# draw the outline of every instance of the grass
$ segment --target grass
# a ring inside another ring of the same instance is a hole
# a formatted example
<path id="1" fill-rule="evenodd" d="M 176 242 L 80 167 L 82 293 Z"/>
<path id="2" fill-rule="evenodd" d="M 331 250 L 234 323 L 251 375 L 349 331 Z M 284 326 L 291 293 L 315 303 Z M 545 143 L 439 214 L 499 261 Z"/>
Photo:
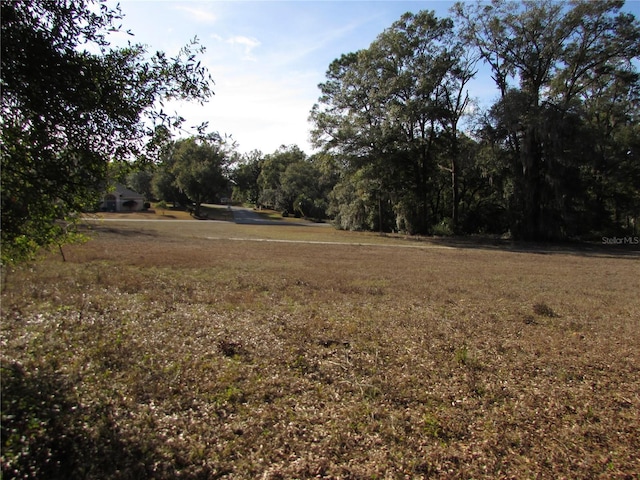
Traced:
<path id="1" fill-rule="evenodd" d="M 162 208 L 155 202 L 150 210 L 131 212 L 99 212 L 91 216 L 95 219 L 122 220 L 132 220 L 136 219 L 145 220 L 191 220 L 196 219 L 185 208 L 169 206 Z M 199 220 L 213 220 L 229 222 L 233 220 L 233 212 L 226 206 L 218 204 L 202 204 L 201 208 Z M 252 210 L 265 220 L 281 222 L 283 225 L 292 224 L 311 223 L 311 221 L 291 216 L 287 217 L 283 217 L 281 212 L 268 209 Z"/>
<path id="2" fill-rule="evenodd" d="M 95 219 L 124 220 L 191 220 L 195 218 L 184 208 L 168 206 L 164 208 L 160 207 L 158 203 L 154 203 L 151 209 L 133 212 L 99 212 L 91 216 Z M 200 220 L 210 220 L 229 221 L 233 219 L 233 215 L 225 206 L 221 205 L 206 204 L 201 206 L 201 211 Z"/>
<path id="3" fill-rule="evenodd" d="M 521 248 L 406 240 L 394 237 L 340 232 L 323 226 L 246 226 L 215 222 L 103 222 L 93 222 L 96 239 L 84 245 L 65 247 L 67 263 L 54 254 L 39 263 L 7 273 L 2 292 L 2 470 L 5 478 L 502 478 L 636 478 L 640 467 L 640 327 L 640 266 L 637 255 L 555 249 L 527 253 Z"/>

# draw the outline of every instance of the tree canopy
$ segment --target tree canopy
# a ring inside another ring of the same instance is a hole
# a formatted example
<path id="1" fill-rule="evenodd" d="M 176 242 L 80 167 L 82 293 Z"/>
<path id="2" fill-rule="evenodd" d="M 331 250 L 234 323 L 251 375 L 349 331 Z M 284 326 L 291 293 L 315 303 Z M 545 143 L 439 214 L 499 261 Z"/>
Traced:
<path id="1" fill-rule="evenodd" d="M 450 168 L 457 189 L 458 162 L 444 162 L 444 154 L 448 149 L 455 157 L 455 146 L 458 141 L 458 123 L 468 100 L 463 93 L 463 87 L 472 75 L 473 62 L 461 55 L 461 47 L 453 34 L 453 22 L 449 19 L 438 19 L 433 12 L 422 11 L 416 14 L 408 13 L 377 37 L 368 49 L 345 55 L 331 64 L 327 73 L 328 81 L 320 85 L 322 95 L 311 113 L 314 140 L 317 145 L 342 157 L 346 166 L 342 182 L 358 182 L 357 190 L 366 191 L 360 203 L 365 210 L 377 212 L 377 216 L 348 209 L 364 222 L 357 228 L 371 228 L 375 222 L 380 229 L 397 228 L 417 233 L 424 233 L 443 216 L 433 201 L 432 192 L 441 188 L 441 183 L 447 181 L 444 175 L 443 162 Z M 395 226 L 382 218 L 383 202 L 386 213 L 395 217 Z M 354 225 L 353 220 L 345 220 L 347 224 Z"/>
<path id="2" fill-rule="evenodd" d="M 496 0 L 490 5 L 457 3 L 456 14 L 461 22 L 462 36 L 490 67 L 501 97 L 492 111 L 494 125 L 500 125 L 511 161 L 514 188 L 511 197 L 511 229 L 516 236 L 529 239 L 556 238 L 579 232 L 579 223 L 587 222 L 586 208 L 594 199 L 589 199 L 589 184 L 597 170 L 610 168 L 607 164 L 625 167 L 625 160 L 612 153 L 598 159 L 591 152 L 601 152 L 612 139 L 590 134 L 606 125 L 592 125 L 591 104 L 611 111 L 611 134 L 638 124 L 638 75 L 633 62 L 640 54 L 640 25 L 632 15 L 619 12 L 625 2 L 616 0 L 574 2 L 570 5 L 544 0 L 520 4 Z M 637 148 L 626 142 L 620 148 L 631 155 Z M 623 207 L 615 199 L 598 200 L 611 203 L 614 211 Z M 611 109 L 617 104 L 624 104 L 616 113 Z M 617 92 L 617 98 L 610 98 L 611 91 Z"/>
<path id="3" fill-rule="evenodd" d="M 460 3 L 453 8 L 454 19 L 438 19 L 433 12 L 407 13 L 382 33 L 366 49 L 344 54 L 329 65 L 319 99 L 310 114 L 314 144 L 337 158 L 341 169 L 340 179 L 331 196 L 336 222 L 342 228 L 396 230 L 412 233 L 479 232 L 511 233 L 514 238 L 533 240 L 572 238 L 615 228 L 622 232 L 640 216 L 640 184 L 638 150 L 640 25 L 633 15 L 620 12 L 623 2 L 616 0 L 557 2 L 549 0 L 517 2 L 498 0 L 492 2 Z M 484 113 L 472 108 L 468 85 L 481 62 L 488 65 L 500 96 Z"/>
<path id="4" fill-rule="evenodd" d="M 175 186 L 193 202 L 195 217 L 200 216 L 200 208 L 202 203 L 208 200 L 213 200 L 215 196 L 226 190 L 228 175 L 227 171 L 230 155 L 220 137 L 216 135 L 201 138 L 193 137 L 177 141 L 174 153 L 173 172 L 175 176 Z"/>
<path id="5" fill-rule="evenodd" d="M 178 126 L 183 119 L 162 112 L 161 101 L 172 98 L 206 100 L 212 93 L 210 76 L 195 58 L 202 51 L 195 39 L 174 58 L 168 58 L 162 51 L 150 55 L 144 45 L 132 44 L 122 48 L 109 48 L 108 33 L 118 29 L 116 22 L 122 18 L 119 11 L 91 1 L 59 1 L 36 0 L 29 2 L 2 2 L 1 76 L 2 200 L 2 262 L 16 261 L 31 256 L 39 247 L 62 241 L 66 230 L 59 220 L 68 219 L 74 213 L 90 208 L 105 185 L 108 161 L 127 158 L 140 149 L 152 125 Z"/>

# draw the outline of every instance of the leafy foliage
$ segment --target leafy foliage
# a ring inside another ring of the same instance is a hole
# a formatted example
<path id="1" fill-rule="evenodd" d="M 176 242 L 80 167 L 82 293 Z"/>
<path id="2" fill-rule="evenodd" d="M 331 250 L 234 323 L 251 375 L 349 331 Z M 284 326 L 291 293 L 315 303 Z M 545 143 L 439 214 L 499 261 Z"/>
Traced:
<path id="1" fill-rule="evenodd" d="M 241 203 L 258 204 L 260 192 L 258 185 L 258 179 L 261 172 L 263 160 L 263 154 L 259 151 L 255 150 L 242 156 L 234 167 L 231 173 L 231 178 L 233 185 L 233 200 Z"/>
<path id="2" fill-rule="evenodd" d="M 147 120 L 170 126 L 178 126 L 183 119 L 156 110 L 162 100 L 173 98 L 206 100 L 211 94 L 209 76 L 196 60 L 195 55 L 201 51 L 195 40 L 170 59 L 161 51 L 149 57 L 144 46 L 131 44 L 124 48 L 110 49 L 107 37 L 108 32 L 117 30 L 116 21 L 122 18 L 118 9 L 110 10 L 103 3 L 98 10 L 88 1 L 53 2 L 37 0 L 32 2 L 2 2 L 2 95 L 1 106 L 2 164 L 2 262 L 13 262 L 30 256 L 40 247 L 64 240 L 66 230 L 55 223 L 62 219 L 69 221 L 72 214 L 92 207 L 104 184 L 109 160 L 127 158 L 138 151 L 148 131 Z"/>
<path id="3" fill-rule="evenodd" d="M 325 158 L 321 156 L 308 157 L 299 147 L 294 145 L 287 147 L 283 146 L 273 153 L 265 156 L 259 164 L 259 172 L 256 180 L 258 191 L 258 200 L 261 205 L 281 211 L 286 214 L 292 213 L 297 216 L 308 217 L 320 219 L 325 218 L 328 204 L 327 200 L 329 192 L 335 183 L 330 162 Z"/>
<path id="4" fill-rule="evenodd" d="M 365 49 L 343 55 L 328 66 L 326 81 L 320 85 L 321 96 L 311 112 L 314 143 L 333 156 L 341 167 L 339 182 L 332 195 L 332 211 L 340 228 L 394 230 L 417 234 L 441 231 L 510 233 L 517 238 L 533 240 L 579 237 L 612 229 L 632 229 L 640 214 L 637 137 L 640 82 L 636 61 L 640 56 L 640 24 L 632 15 L 620 13 L 623 1 L 577 1 L 570 4 L 548 1 L 519 3 L 497 0 L 493 2 L 461 3 L 454 8 L 455 20 L 436 18 L 433 12 L 406 13 Z M 469 115 L 472 110 L 468 87 L 480 60 L 489 66 L 501 97 L 477 117 L 473 127 Z"/>
<path id="5" fill-rule="evenodd" d="M 194 215 L 199 217 L 201 204 L 208 200 L 212 200 L 226 189 L 228 176 L 226 171 L 230 156 L 222 139 L 216 135 L 212 135 L 202 138 L 193 137 L 176 142 L 175 150 L 173 154 L 175 159 L 172 169 L 175 176 L 175 184 L 194 204 Z"/>

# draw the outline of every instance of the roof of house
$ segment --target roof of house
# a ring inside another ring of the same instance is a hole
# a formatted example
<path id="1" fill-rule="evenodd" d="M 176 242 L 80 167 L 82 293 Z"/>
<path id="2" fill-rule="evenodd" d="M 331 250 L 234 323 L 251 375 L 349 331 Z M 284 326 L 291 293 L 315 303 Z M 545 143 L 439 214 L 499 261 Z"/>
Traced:
<path id="1" fill-rule="evenodd" d="M 143 198 L 143 195 L 132 190 L 119 183 L 115 183 L 115 190 L 108 193 L 118 196 L 122 197 L 135 198 Z"/>

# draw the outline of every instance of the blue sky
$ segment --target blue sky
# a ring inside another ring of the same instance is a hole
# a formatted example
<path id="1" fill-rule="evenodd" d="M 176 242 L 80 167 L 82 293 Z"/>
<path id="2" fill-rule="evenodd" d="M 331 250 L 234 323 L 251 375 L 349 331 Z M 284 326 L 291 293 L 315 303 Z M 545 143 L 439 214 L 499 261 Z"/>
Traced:
<path id="1" fill-rule="evenodd" d="M 236 140 L 240 153 L 256 149 L 270 154 L 281 145 L 295 144 L 310 154 L 308 114 L 320 95 L 317 85 L 325 80 L 325 73 L 330 63 L 342 54 L 368 47 L 375 37 L 407 11 L 434 10 L 439 17 L 445 17 L 454 2 L 442 1 L 214 1 L 120 0 L 120 6 L 124 15 L 123 30 L 131 29 L 135 37 L 121 36 L 134 42 L 148 45 L 151 51 L 162 50 L 171 56 L 196 35 L 207 50 L 200 58 L 208 68 L 215 82 L 215 96 L 204 106 L 191 103 L 168 105 L 167 109 L 177 110 L 191 126 L 208 120 L 211 130 L 230 135 Z M 469 95 L 488 102 L 495 94 L 492 81 L 485 77 L 474 81 Z M 640 17 L 640 0 L 627 1 L 625 9 Z"/>

